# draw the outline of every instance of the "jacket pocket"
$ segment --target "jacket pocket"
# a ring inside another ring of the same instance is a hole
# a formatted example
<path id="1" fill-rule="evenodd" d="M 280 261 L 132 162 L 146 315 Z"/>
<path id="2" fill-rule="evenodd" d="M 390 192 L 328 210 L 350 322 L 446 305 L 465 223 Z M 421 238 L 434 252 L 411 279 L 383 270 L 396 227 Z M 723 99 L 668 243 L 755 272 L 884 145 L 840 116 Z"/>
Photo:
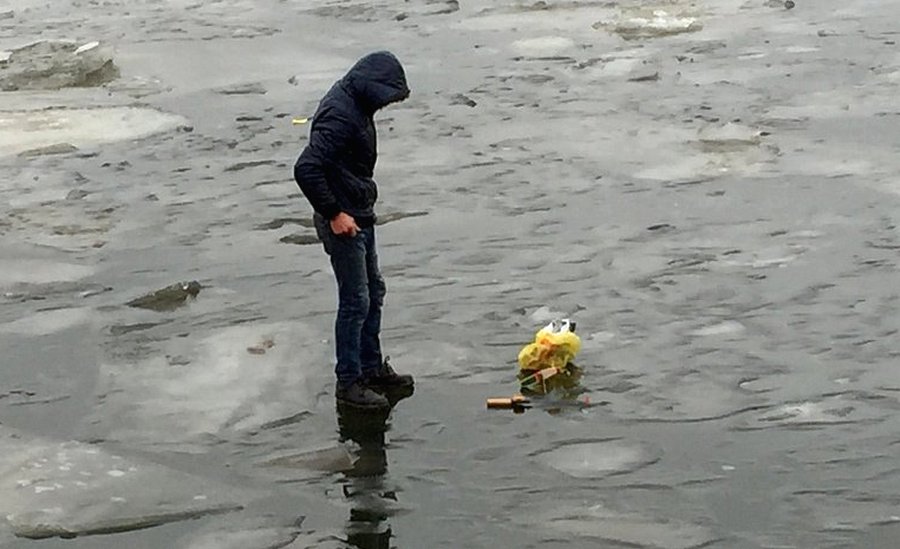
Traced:
<path id="1" fill-rule="evenodd" d="M 317 236 L 322 243 L 326 254 L 331 255 L 332 251 L 332 238 L 335 236 L 332 231 L 330 226 L 330 222 L 316 212 L 313 217 L 313 221 Z"/>

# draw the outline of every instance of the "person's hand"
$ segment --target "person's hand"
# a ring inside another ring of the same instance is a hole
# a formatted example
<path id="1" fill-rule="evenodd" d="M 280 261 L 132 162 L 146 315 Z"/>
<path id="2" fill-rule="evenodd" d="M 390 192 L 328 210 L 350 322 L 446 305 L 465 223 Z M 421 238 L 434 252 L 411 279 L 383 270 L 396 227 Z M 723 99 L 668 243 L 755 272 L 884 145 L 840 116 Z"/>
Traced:
<path id="1" fill-rule="evenodd" d="M 346 213 L 341 212 L 330 221 L 330 226 L 333 233 L 340 236 L 346 236 L 355 237 L 358 231 L 360 230 L 353 217 Z"/>

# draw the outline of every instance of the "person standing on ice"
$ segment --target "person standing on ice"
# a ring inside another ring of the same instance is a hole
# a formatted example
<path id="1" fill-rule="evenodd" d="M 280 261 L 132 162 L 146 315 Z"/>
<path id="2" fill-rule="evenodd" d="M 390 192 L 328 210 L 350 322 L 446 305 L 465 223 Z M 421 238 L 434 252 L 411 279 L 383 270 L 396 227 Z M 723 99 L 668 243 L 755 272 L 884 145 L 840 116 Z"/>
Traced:
<path id="1" fill-rule="evenodd" d="M 338 309 L 335 323 L 336 397 L 339 403 L 365 408 L 389 408 L 388 396 L 396 390 L 411 392 L 414 384 L 412 376 L 397 374 L 383 357 L 380 344 L 380 332 L 383 300 L 386 290 L 379 268 L 376 248 L 374 207 L 377 197 L 377 187 L 373 177 L 377 157 L 374 113 L 387 105 L 405 100 L 409 95 L 404 69 L 396 57 L 388 51 L 380 51 L 362 57 L 325 95 L 312 119 L 309 140 L 294 166 L 294 178 L 314 210 L 314 222 L 317 233 L 331 262 L 338 289 Z"/>

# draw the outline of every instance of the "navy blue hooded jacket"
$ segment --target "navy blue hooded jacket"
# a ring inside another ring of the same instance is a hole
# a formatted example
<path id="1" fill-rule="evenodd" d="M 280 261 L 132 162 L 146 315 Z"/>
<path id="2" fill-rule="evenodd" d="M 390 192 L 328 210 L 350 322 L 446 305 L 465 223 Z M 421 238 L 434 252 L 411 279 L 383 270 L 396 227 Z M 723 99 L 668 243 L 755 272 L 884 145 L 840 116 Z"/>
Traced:
<path id="1" fill-rule="evenodd" d="M 388 104 L 404 100 L 409 94 L 403 67 L 392 53 L 384 51 L 370 54 L 359 60 L 342 79 L 335 83 L 321 101 L 312 121 L 309 141 L 294 165 L 294 177 L 300 188 L 317 213 L 331 221 L 340 211 L 351 215 L 360 227 L 372 226 L 375 222 L 374 205 L 377 198 L 377 189 L 373 174 L 377 158 L 376 133 L 373 118 L 375 112 Z"/>

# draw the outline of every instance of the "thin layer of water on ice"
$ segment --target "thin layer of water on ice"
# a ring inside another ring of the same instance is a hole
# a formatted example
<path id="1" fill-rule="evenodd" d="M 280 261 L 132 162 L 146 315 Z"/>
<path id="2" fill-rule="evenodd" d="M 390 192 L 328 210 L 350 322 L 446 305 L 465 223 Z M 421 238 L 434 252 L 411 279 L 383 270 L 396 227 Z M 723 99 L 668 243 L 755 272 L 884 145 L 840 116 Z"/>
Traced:
<path id="1" fill-rule="evenodd" d="M 70 263 L 38 259 L 16 259 L 14 260 L 0 260 L 0 287 L 7 287 L 17 284 L 48 284 L 56 282 L 72 282 L 86 278 L 96 271 L 95 267 Z"/>
<path id="2" fill-rule="evenodd" d="M 227 437 L 231 433 L 257 429 L 266 424 L 313 409 L 317 404 L 318 394 L 327 384 L 327 370 L 317 365 L 327 363 L 325 357 L 307 350 L 311 345 L 320 350 L 320 336 L 301 323 L 236 326 L 200 336 L 200 340 L 173 340 L 156 355 L 131 363 L 108 363 L 101 366 L 98 394 L 104 396 L 97 410 L 100 419 L 114 417 L 115 421 L 92 421 L 88 429 L 92 435 L 149 446 L 175 445 L 186 451 L 202 451 L 203 441 L 211 437 Z M 171 357 L 180 357 L 174 366 Z"/>
<path id="3" fill-rule="evenodd" d="M 5 429 L 0 431 L 5 449 L 0 459 L 0 510 L 16 535 L 29 538 L 66 537 L 132 530 L 238 509 L 249 494 L 155 464 L 111 454 L 97 446 L 75 442 L 60 442 L 38 438 Z"/>
<path id="4" fill-rule="evenodd" d="M 538 454 L 537 459 L 544 464 L 576 478 L 598 478 L 618 474 L 630 473 L 657 461 L 660 457 L 659 452 L 644 444 L 615 439 L 602 441 L 564 444 L 552 450 Z"/>
<path id="5" fill-rule="evenodd" d="M 689 549 L 707 546 L 719 538 L 712 530 L 705 526 L 684 521 L 616 511 L 599 504 L 578 507 L 564 504 L 549 511 L 544 510 L 526 514 L 528 522 L 521 525 L 532 527 L 537 524 L 542 530 L 597 540 L 637 547 L 681 549 Z"/>

